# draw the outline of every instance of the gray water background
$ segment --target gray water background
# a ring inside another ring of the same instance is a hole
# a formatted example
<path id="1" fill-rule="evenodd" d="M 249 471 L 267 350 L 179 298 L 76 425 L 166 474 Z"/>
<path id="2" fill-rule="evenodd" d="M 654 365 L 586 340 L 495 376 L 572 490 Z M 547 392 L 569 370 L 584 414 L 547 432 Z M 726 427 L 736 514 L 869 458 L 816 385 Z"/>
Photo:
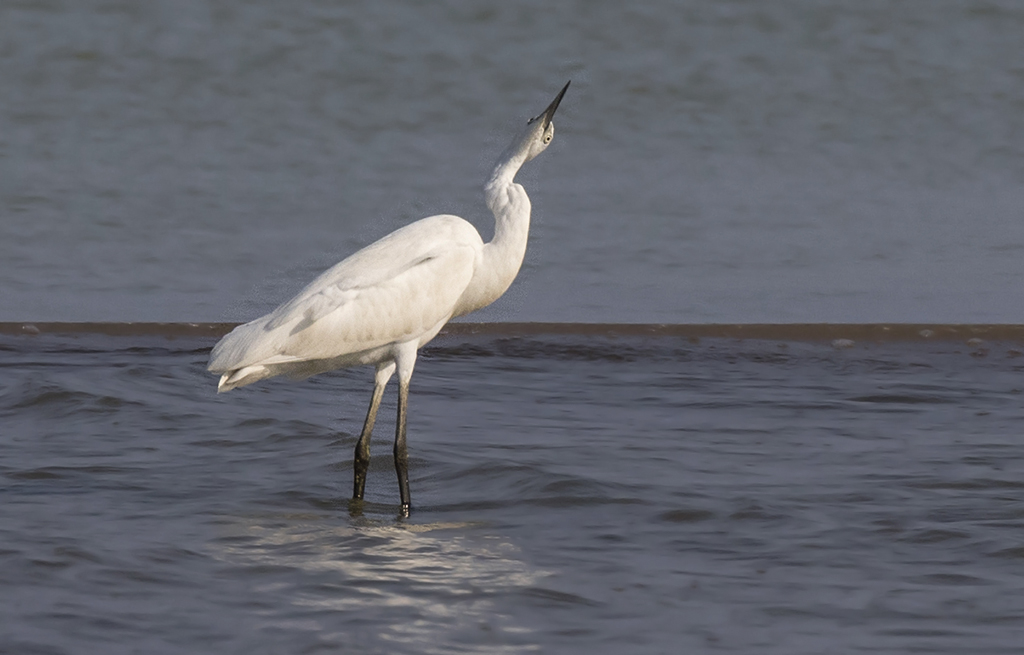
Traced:
<path id="1" fill-rule="evenodd" d="M 442 211 L 461 214 L 490 236 L 491 223 L 479 191 L 490 165 L 524 120 L 541 110 L 567 79 L 574 81 L 558 116 L 555 144 L 519 176 L 533 198 L 534 228 L 524 270 L 508 296 L 477 317 L 481 320 L 639 322 L 1021 322 L 1024 239 L 1024 6 L 1011 0 L 716 2 L 346 2 L 39 0 L 0 2 L 0 320 L 204 321 L 249 319 L 274 306 L 332 262 L 411 220 Z"/>
<path id="2" fill-rule="evenodd" d="M 1024 359 L 1020 343 L 941 341 L 839 344 L 794 341 L 538 335 L 442 338 L 426 348 L 413 377 L 409 429 L 412 517 L 398 520 L 398 490 L 390 455 L 395 395 L 388 393 L 378 422 L 364 508 L 351 514 L 352 452 L 371 386 L 368 370 L 347 370 L 296 383 L 275 379 L 217 397 L 204 365 L 214 339 L 0 334 L 0 652 L 16 654 L 347 653 L 767 654 L 876 653 L 1017 654 L 1024 639 L 1024 462 L 1020 445 Z"/>

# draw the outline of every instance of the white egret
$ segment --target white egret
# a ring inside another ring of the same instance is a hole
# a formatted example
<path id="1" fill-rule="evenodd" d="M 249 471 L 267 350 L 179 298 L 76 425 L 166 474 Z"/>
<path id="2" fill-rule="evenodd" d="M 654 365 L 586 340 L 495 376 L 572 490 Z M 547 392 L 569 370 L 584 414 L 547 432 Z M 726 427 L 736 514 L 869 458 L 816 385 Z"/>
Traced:
<path id="1" fill-rule="evenodd" d="M 485 202 L 496 220 L 493 239 L 485 244 L 475 228 L 464 219 L 451 215 L 434 215 L 405 226 L 357 252 L 324 272 L 294 297 L 264 316 L 239 326 L 218 342 L 212 351 L 208 371 L 220 375 L 217 392 L 224 392 L 281 374 L 298 380 L 322 372 L 359 365 L 376 364 L 374 390 L 354 455 L 354 500 L 363 498 L 370 453 L 370 438 L 385 386 L 397 369 L 399 386 L 394 454 L 403 515 L 410 509 L 406 428 L 408 389 L 419 348 L 431 340 L 449 320 L 489 305 L 506 291 L 520 270 L 527 244 L 532 205 L 524 189 L 513 180 L 520 167 L 546 149 L 554 135 L 553 116 L 568 87 L 568 82 L 544 111 L 531 120 L 500 157 L 484 187 Z"/>

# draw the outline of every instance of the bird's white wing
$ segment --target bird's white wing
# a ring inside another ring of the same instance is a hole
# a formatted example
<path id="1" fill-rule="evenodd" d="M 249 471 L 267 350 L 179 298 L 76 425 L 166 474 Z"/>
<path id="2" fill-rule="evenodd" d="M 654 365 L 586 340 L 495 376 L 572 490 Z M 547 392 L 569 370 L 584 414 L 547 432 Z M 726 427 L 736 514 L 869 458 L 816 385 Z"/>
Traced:
<path id="1" fill-rule="evenodd" d="M 211 355 L 209 371 L 222 372 L 256 364 L 281 363 L 333 358 L 415 338 L 439 323 L 447 320 L 472 277 L 482 245 L 480 237 L 471 225 L 458 217 L 443 215 L 423 219 L 401 229 L 359 251 L 323 273 L 298 294 L 269 314 L 237 328 L 217 345 Z"/>
<path id="2" fill-rule="evenodd" d="M 322 274 L 294 298 L 278 307 L 271 314 L 265 328 L 271 330 L 294 321 L 300 315 L 303 320 L 293 328 L 293 332 L 301 329 L 360 297 L 366 291 L 392 282 L 414 268 L 445 255 L 447 250 L 459 245 L 450 243 L 437 245 L 420 243 L 408 244 L 403 253 L 389 252 L 389 248 L 375 248 L 368 254 L 366 250 L 356 253 L 359 261 L 351 262 L 355 255 Z M 424 246 L 430 249 L 423 253 Z"/>

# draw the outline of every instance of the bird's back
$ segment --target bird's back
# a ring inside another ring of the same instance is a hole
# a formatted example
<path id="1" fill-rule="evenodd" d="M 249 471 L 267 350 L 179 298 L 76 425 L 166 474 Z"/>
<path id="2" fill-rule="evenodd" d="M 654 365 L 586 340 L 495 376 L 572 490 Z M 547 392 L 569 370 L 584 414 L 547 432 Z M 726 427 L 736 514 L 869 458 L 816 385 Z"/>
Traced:
<path id="1" fill-rule="evenodd" d="M 466 220 L 450 215 L 437 215 L 412 223 L 365 247 L 321 274 L 299 293 L 267 315 L 235 328 L 214 347 L 208 368 L 211 372 L 225 374 L 253 367 L 251 379 L 238 380 L 238 386 L 280 373 L 304 375 L 320 372 L 318 361 L 346 365 L 344 358 L 352 356 L 352 364 L 365 363 L 360 356 L 372 358 L 392 344 L 430 338 L 450 318 L 477 265 L 483 243 L 477 231 Z"/>

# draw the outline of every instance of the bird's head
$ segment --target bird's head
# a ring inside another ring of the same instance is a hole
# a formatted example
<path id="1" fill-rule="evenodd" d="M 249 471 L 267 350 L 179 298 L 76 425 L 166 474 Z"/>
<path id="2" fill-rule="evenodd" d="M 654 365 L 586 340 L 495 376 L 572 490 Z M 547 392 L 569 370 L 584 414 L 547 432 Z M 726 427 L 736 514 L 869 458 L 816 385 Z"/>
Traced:
<path id="1" fill-rule="evenodd" d="M 571 81 L 566 84 L 549 105 L 541 114 L 528 121 L 527 128 L 520 142 L 521 147 L 525 148 L 526 152 L 525 161 L 529 161 L 545 150 L 552 140 L 554 133 L 554 126 L 552 119 Z"/>
<path id="2" fill-rule="evenodd" d="M 544 151 L 551 142 L 554 134 L 553 116 L 570 84 L 567 83 L 543 112 L 528 122 L 524 130 L 519 133 L 499 158 L 485 188 L 496 189 L 512 182 L 516 173 L 524 163 L 532 159 Z"/>

